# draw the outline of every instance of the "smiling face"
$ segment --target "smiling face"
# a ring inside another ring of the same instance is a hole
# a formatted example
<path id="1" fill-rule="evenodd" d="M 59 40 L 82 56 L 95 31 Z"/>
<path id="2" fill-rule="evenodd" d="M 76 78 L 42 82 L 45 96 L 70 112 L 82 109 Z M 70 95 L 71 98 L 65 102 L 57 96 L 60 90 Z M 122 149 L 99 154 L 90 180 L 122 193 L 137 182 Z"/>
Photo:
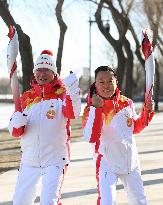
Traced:
<path id="1" fill-rule="evenodd" d="M 112 71 L 99 71 L 96 76 L 96 80 L 95 85 L 97 93 L 97 94 L 103 98 L 107 99 L 111 99 L 114 94 L 117 87 L 117 80 Z"/>
<path id="2" fill-rule="evenodd" d="M 36 70 L 35 69 L 34 75 L 36 80 L 39 85 L 42 85 L 50 83 L 54 80 L 55 75 L 54 72 L 46 68 L 40 68 Z"/>

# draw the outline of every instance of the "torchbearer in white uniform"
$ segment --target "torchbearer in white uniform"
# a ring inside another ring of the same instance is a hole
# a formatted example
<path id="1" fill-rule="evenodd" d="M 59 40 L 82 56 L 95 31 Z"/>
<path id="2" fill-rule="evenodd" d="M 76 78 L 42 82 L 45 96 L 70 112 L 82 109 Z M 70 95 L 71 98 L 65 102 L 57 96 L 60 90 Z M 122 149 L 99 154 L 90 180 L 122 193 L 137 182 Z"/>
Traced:
<path id="1" fill-rule="evenodd" d="M 139 163 L 138 154 L 134 134 L 141 132 L 148 124 L 151 120 L 154 114 L 153 107 L 153 102 L 151 94 L 152 86 L 153 85 L 154 65 L 153 56 L 149 42 L 145 34 L 143 44 L 143 52 L 145 56 L 146 63 L 147 85 L 145 101 L 143 108 L 139 115 L 136 114 L 134 104 L 132 100 L 122 95 L 121 94 L 117 86 L 117 77 L 115 71 L 111 68 L 107 66 L 100 66 L 95 71 L 95 83 L 92 84 L 87 100 L 87 105 L 84 111 L 83 118 L 83 132 L 85 140 L 92 144 L 94 152 L 94 156 L 96 163 L 96 177 L 98 186 L 98 194 L 97 205 L 116 205 L 116 187 L 118 178 L 120 178 L 124 186 L 128 199 L 129 205 L 147 205 L 147 201 L 145 196 Z"/>
<path id="2" fill-rule="evenodd" d="M 13 205 L 31 205 L 34 203 L 38 181 L 42 176 L 42 189 L 40 199 L 40 205 L 61 205 L 60 192 L 65 172 L 70 161 L 70 150 L 69 146 L 70 136 L 70 119 L 74 119 L 78 117 L 80 113 L 81 103 L 79 91 L 79 84 L 77 76 L 72 72 L 66 79 L 62 81 L 57 73 L 53 57 L 51 51 L 44 50 L 39 56 L 34 66 L 34 76 L 31 82 L 31 89 L 23 93 L 20 100 L 21 102 L 21 110 L 16 110 L 12 116 L 9 125 L 9 130 L 11 135 L 20 139 L 22 155 L 15 192 L 13 198 Z"/>

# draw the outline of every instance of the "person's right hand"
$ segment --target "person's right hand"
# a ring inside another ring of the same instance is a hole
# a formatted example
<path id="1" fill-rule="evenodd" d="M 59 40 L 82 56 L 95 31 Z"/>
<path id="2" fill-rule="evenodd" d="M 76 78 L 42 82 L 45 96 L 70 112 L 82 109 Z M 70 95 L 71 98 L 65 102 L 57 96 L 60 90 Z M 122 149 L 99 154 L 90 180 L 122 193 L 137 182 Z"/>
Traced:
<path id="1" fill-rule="evenodd" d="M 150 112 L 154 111 L 154 100 L 150 99 L 152 100 L 147 101 L 145 105 L 145 109 L 146 108 L 148 112 Z"/>
<path id="2" fill-rule="evenodd" d="M 21 112 L 17 111 L 18 112 L 15 112 L 12 116 L 10 120 L 10 125 L 15 128 L 19 128 L 23 126 L 26 126 L 27 124 L 27 115 L 26 115 Z"/>
<path id="3" fill-rule="evenodd" d="M 94 94 L 92 97 L 92 105 L 97 108 L 103 107 L 104 102 L 103 101 L 102 97 L 98 96 L 100 95 Z"/>
<path id="4" fill-rule="evenodd" d="M 80 89 L 79 88 L 79 81 L 75 73 L 70 73 L 70 75 L 63 80 L 64 86 L 65 84 L 66 91 L 68 95 L 75 94 L 79 93 L 77 94 L 79 94 Z"/>

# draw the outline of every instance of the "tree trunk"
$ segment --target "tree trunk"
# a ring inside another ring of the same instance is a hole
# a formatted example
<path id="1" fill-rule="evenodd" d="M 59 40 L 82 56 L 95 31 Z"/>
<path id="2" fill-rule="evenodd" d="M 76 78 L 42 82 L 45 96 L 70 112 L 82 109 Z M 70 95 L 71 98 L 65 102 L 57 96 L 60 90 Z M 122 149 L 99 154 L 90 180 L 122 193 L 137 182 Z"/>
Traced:
<path id="1" fill-rule="evenodd" d="M 57 19 L 60 29 L 60 35 L 58 49 L 56 63 L 57 68 L 57 72 L 59 75 L 61 71 L 61 67 L 62 63 L 61 64 L 62 59 L 63 47 L 64 43 L 64 39 L 67 28 L 67 26 L 63 20 L 62 15 L 62 8 L 64 1 L 65 0 L 58 0 L 58 1 L 55 11 L 56 11 L 56 15 Z"/>
<path id="2" fill-rule="evenodd" d="M 33 64 L 32 47 L 30 41 L 30 40 L 29 36 L 24 33 L 21 28 L 20 25 L 16 24 L 16 28 L 18 32 L 19 44 L 19 49 L 21 56 L 22 65 L 23 79 L 22 77 L 23 91 L 24 91 L 28 90 L 30 87 L 30 80 L 33 74 L 33 70 L 34 64 Z"/>
<path id="3" fill-rule="evenodd" d="M 125 10 L 121 0 L 118 0 L 119 5 L 122 11 L 122 15 L 126 17 L 126 21 L 128 22 L 128 29 L 130 30 L 135 41 L 136 47 L 135 53 L 137 57 L 143 68 L 144 68 L 145 62 L 143 58 L 142 57 L 140 50 L 140 44 L 136 33 L 133 27 L 129 17 L 128 14 L 129 14 L 129 10 L 131 9 L 134 2 L 134 0 L 130 1 L 130 5 L 128 9 L 127 8 L 127 13 Z"/>
<path id="4" fill-rule="evenodd" d="M 132 50 L 131 49 L 129 41 L 125 38 L 124 43 L 125 50 L 127 55 L 126 64 L 126 76 L 125 91 L 125 95 L 130 98 L 132 98 L 133 81 L 133 59 L 134 59 Z"/>
<path id="5" fill-rule="evenodd" d="M 118 87 L 121 89 L 123 81 L 125 69 L 125 61 L 126 61 L 122 47 L 122 40 L 120 36 L 120 40 L 116 40 L 112 37 L 110 33 L 104 26 L 101 18 L 101 14 L 104 1 L 102 0 L 99 3 L 95 14 L 95 18 L 99 29 L 106 39 L 111 45 L 114 49 L 116 53 L 118 62 L 117 74 L 118 82 Z"/>
<path id="6" fill-rule="evenodd" d="M 154 92 L 155 106 L 155 111 L 158 111 L 159 109 L 159 100 L 160 86 L 160 76 L 159 69 L 159 65 L 156 59 L 155 60 L 155 66 L 156 64 L 155 69 L 155 76 L 156 78 L 154 88 Z"/>
<path id="7" fill-rule="evenodd" d="M 116 51 L 118 62 L 118 67 L 116 72 L 118 81 L 118 87 L 121 91 L 122 88 L 122 85 L 124 78 L 126 66 L 126 59 L 123 52 L 122 48 L 118 48 L 120 49 Z"/>

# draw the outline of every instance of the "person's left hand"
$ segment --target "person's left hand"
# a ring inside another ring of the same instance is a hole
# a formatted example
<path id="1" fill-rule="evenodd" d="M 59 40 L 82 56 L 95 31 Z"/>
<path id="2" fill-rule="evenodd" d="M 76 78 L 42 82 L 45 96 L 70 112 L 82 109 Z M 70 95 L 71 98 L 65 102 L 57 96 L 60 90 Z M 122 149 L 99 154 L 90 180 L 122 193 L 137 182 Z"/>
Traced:
<path id="1" fill-rule="evenodd" d="M 155 111 L 154 110 L 154 100 L 149 100 L 151 101 L 147 101 L 145 105 L 146 110 L 149 112 Z"/>
<path id="2" fill-rule="evenodd" d="M 72 73 L 70 75 L 63 80 L 63 82 L 65 86 L 66 90 L 68 94 L 73 94 L 77 92 L 79 93 L 79 82 L 77 77 L 76 74 Z"/>

